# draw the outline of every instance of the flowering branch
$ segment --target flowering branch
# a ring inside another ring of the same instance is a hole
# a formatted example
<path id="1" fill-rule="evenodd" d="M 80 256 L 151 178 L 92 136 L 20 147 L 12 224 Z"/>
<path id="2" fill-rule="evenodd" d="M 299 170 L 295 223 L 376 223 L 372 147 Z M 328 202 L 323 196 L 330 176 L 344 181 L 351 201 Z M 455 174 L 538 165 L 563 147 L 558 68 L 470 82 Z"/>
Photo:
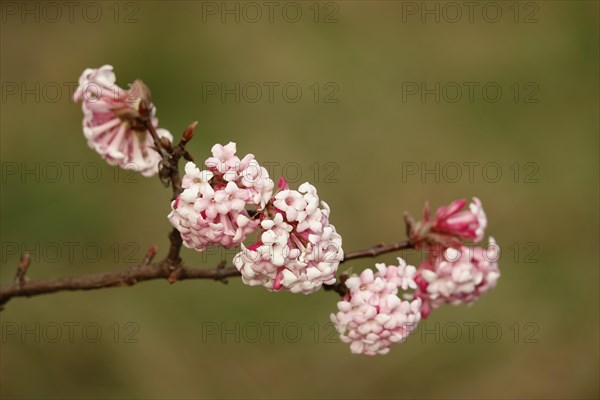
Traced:
<path id="1" fill-rule="evenodd" d="M 341 236 L 330 222 L 331 207 L 320 199 L 314 186 L 305 181 L 296 191 L 282 177 L 276 186 L 265 168 L 250 153 L 240 159 L 234 142 L 212 146 L 212 157 L 197 165 L 184 147 L 192 139 L 197 122 L 192 123 L 184 132 L 178 144 L 174 146 L 172 134 L 159 127 L 149 89 L 140 81 L 135 81 L 126 92 L 115 84 L 116 79 L 111 66 L 106 65 L 98 69 L 85 69 L 73 98 L 82 102 L 84 134 L 90 147 L 94 149 L 109 163 L 124 168 L 135 166 L 144 177 L 157 174 L 162 183 L 172 189 L 171 210 L 167 217 L 173 228 L 169 235 L 170 245 L 168 253 L 161 262 L 153 262 L 157 250 L 152 246 L 141 263 L 135 267 L 122 271 L 30 282 L 26 275 L 30 260 L 26 253 L 21 258 L 14 283 L 0 288 L 0 308 L 13 297 L 25 297 L 57 292 L 129 286 L 148 280 L 165 279 L 171 283 L 187 279 L 210 279 L 227 283 L 227 277 L 239 276 L 246 285 L 263 287 L 272 292 L 286 291 L 308 295 L 321 289 L 338 293 L 342 298 L 337 302 L 338 312 L 330 315 L 342 341 L 348 343 L 352 352 L 368 355 L 386 354 L 393 343 L 404 342 L 422 318 L 427 318 L 432 310 L 444 304 L 454 305 L 471 303 L 495 286 L 500 274 L 497 263 L 499 249 L 491 237 L 492 256 L 485 247 L 468 248 L 466 243 L 480 243 L 484 238 L 487 219 L 479 199 L 475 198 L 467 207 L 468 199 L 459 199 L 431 214 L 428 204 L 424 207 L 422 220 L 417 221 L 405 213 L 407 240 L 344 253 Z M 424 249 L 426 256 L 417 269 L 399 258 L 398 265 L 375 264 L 376 270 L 366 269 L 359 274 L 337 274 L 339 265 L 346 261 L 389 253 L 408 248 Z M 185 267 L 180 254 L 183 245 L 200 253 L 213 246 L 241 249 L 233 259 L 233 267 L 227 267 L 224 261 L 212 269 Z M 180 175 L 179 162 L 182 157 L 187 160 L 184 177 Z M 254 232 L 258 233 L 256 243 L 246 246 L 246 240 Z"/>
<path id="2" fill-rule="evenodd" d="M 227 277 L 238 277 L 242 274 L 234 267 L 226 267 L 225 261 L 211 269 L 191 267 L 181 267 L 174 269 L 168 258 L 159 262 L 152 262 L 157 250 L 151 246 L 142 263 L 134 267 L 120 271 L 34 281 L 27 280 L 25 274 L 27 268 L 23 265 L 29 265 L 29 257 L 25 254 L 19 263 L 18 272 L 18 277 L 13 284 L 0 287 L 0 308 L 14 297 L 28 297 L 65 291 L 83 291 L 107 288 L 132 286 L 140 282 L 159 279 L 165 279 L 172 283 L 183 280 L 194 279 L 209 279 L 226 283 Z M 360 258 L 371 257 L 404 249 L 415 248 L 409 240 L 388 245 L 379 244 L 367 249 L 349 252 L 342 262 Z M 337 283 L 330 285 L 324 285 L 323 289 L 327 291 L 334 291 L 342 295 L 346 293 L 344 282 L 346 277 L 342 275 Z"/>

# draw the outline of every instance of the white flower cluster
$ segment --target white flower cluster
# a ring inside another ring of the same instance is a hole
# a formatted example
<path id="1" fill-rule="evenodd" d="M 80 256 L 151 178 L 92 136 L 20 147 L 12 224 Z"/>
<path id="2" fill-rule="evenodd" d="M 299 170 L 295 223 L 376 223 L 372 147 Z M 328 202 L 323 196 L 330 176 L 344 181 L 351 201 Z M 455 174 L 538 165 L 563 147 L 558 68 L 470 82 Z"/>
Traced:
<path id="1" fill-rule="evenodd" d="M 172 203 L 172 210 L 168 217 L 172 225 L 180 232 L 185 246 L 201 252 L 208 247 L 218 245 L 228 248 L 238 245 L 244 241 L 248 235 L 255 231 L 259 223 L 259 219 L 252 219 L 245 207 L 252 206 L 259 211 L 270 199 L 274 185 L 266 170 L 255 161 L 253 155 L 249 154 L 241 160 L 235 155 L 236 149 L 235 143 L 230 143 L 226 146 L 216 145 L 212 148 L 213 157 L 206 160 L 207 170 L 201 170 L 192 162 L 188 162 L 185 167 L 185 175 L 182 180 L 183 193 Z"/>
<path id="2" fill-rule="evenodd" d="M 244 283 L 251 285 L 261 285 L 272 291 L 287 290 L 293 293 L 310 294 L 320 289 L 323 284 L 334 284 L 338 265 L 343 258 L 342 241 L 341 237 L 329 222 L 330 209 L 325 202 L 320 202 L 315 187 L 305 182 L 297 191 L 288 189 L 287 185 L 276 194 L 272 203 L 274 207 L 274 215 L 264 218 L 261 222 L 262 231 L 259 242 L 246 248 L 242 243 L 242 251 L 234 258 L 234 264 L 241 273 Z"/>

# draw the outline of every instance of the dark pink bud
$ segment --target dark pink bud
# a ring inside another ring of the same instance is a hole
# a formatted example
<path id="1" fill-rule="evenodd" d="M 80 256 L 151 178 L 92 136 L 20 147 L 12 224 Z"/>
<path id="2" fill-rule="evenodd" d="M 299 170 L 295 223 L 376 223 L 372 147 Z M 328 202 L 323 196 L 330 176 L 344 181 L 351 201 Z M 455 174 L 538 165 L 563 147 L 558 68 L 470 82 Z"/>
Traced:
<path id="1" fill-rule="evenodd" d="M 282 286 L 283 274 L 284 267 L 279 267 L 273 284 L 273 289 L 277 291 L 281 289 Z"/>
<path id="2" fill-rule="evenodd" d="M 281 190 L 288 190 L 289 188 L 289 186 L 285 178 L 283 177 L 281 177 L 278 182 L 278 189 Z"/>
<path id="3" fill-rule="evenodd" d="M 195 121 L 189 125 L 184 132 L 182 136 L 184 141 L 188 142 L 189 141 L 193 138 L 195 131 L 196 128 L 198 124 L 198 121 Z"/>

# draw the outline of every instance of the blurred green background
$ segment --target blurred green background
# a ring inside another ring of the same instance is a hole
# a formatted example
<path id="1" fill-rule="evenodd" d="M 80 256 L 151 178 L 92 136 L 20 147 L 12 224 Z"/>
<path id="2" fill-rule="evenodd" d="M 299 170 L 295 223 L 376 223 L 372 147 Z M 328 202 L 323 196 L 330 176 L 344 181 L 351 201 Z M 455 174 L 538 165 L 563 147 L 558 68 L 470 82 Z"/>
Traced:
<path id="1" fill-rule="evenodd" d="M 233 2 L 78 2 L 72 12 L 59 2 L 60 16 L 43 2 L 3 2 L 1 32 L 2 284 L 12 281 L 20 249 L 33 251 L 32 279 L 123 269 L 140 260 L 148 247 L 157 244 L 160 257 L 167 251 L 169 193 L 158 181 L 118 172 L 87 147 L 81 131 L 81 108 L 68 99 L 83 68 L 113 64 L 121 87 L 139 77 L 151 88 L 161 124 L 177 137 L 193 119 L 201 122 L 190 149 L 198 161 L 208 156 L 213 143 L 237 142 L 239 154 L 254 153 L 261 163 L 270 163 L 275 179 L 285 173 L 294 186 L 311 180 L 332 209 L 331 220 L 343 236 L 346 251 L 404 239 L 403 210 L 418 215 L 425 200 L 437 207 L 459 197 L 480 196 L 489 218 L 488 232 L 502 246 L 500 285 L 472 307 L 444 307 L 433 313 L 421 330 L 388 355 L 369 358 L 351 354 L 347 345 L 332 340 L 329 314 L 336 310 L 336 294 L 322 291 L 311 296 L 276 294 L 232 280 L 227 286 L 211 281 L 147 282 L 136 287 L 13 299 L 2 313 L 0 384 L 2 398 L 593 398 L 599 396 L 598 151 L 599 147 L 598 6 L 597 1 L 481 2 L 469 21 L 468 7 L 458 1 L 461 17 L 445 2 L 280 2 L 269 21 L 268 6 Z M 197 254 L 187 249 L 182 253 L 188 265 L 214 266 L 226 253 Z M 206 92 L 222 83 L 234 89 L 238 81 L 240 99 Z M 433 89 L 440 82 L 439 97 L 406 91 L 422 84 Z M 373 266 L 375 260 L 366 259 L 342 265 L 357 271 Z M 440 177 L 420 174 L 422 168 L 435 169 L 438 162 Z M 377 262 L 395 263 L 396 253 L 379 257 Z M 477 162 L 472 180 L 464 163 Z M 275 82 L 272 102 L 264 82 Z M 476 82 L 472 100 L 464 82 Z M 403 255 L 415 264 L 420 256 L 413 252 Z M 493 87 L 500 87 L 503 95 L 495 103 Z M 462 97 L 454 102 L 456 85 L 463 88 Z M 419 173 L 406 176 L 407 168 L 417 165 Z M 254 103 L 256 84 L 264 91 Z M 298 86 L 303 94 L 292 103 Z M 462 166 L 457 180 L 454 162 Z"/>

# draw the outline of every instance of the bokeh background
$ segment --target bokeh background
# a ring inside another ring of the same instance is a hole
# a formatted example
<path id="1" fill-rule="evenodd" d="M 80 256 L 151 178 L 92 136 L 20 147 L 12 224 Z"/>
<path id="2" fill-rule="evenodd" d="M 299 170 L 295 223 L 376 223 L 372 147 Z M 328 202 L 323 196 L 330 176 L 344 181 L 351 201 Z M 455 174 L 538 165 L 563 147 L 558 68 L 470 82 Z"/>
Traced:
<path id="1" fill-rule="evenodd" d="M 74 85 L 84 68 L 113 64 L 121 87 L 139 77 L 151 88 L 161 124 L 177 136 L 193 119 L 201 122 L 190 149 L 198 161 L 208 156 L 213 143 L 237 142 L 240 154 L 254 153 L 260 162 L 270 164 L 275 178 L 285 174 L 295 186 L 311 180 L 332 209 L 332 221 L 343 236 L 346 251 L 404 239 L 403 210 L 418 216 L 425 200 L 437 207 L 459 197 L 480 196 L 490 219 L 488 232 L 500 243 L 502 277 L 497 287 L 472 307 L 443 307 L 434 313 L 414 336 L 385 356 L 369 358 L 350 354 L 347 344 L 337 343 L 328 322 L 337 300 L 334 293 L 320 292 L 311 296 L 275 294 L 231 280 L 228 286 L 212 281 L 148 282 L 134 287 L 82 293 L 64 293 L 11 301 L 1 315 L 0 395 L 6 398 L 593 398 L 599 396 L 599 182 L 598 3 L 594 1 L 482 2 L 470 19 L 467 6 L 458 1 L 461 17 L 445 2 L 282 2 L 273 9 L 272 22 L 263 3 L 156 1 L 78 3 L 73 10 L 59 4 L 60 16 L 43 2 L 2 2 L 1 38 L 1 198 L 2 284 L 11 282 L 21 249 L 34 254 L 30 274 L 33 279 L 115 270 L 134 265 L 153 244 L 163 256 L 167 248 L 169 193 L 158 181 L 120 172 L 104 164 L 87 146 L 82 134 L 80 106 L 69 101 Z M 233 253 L 200 254 L 184 249 L 186 264 L 211 266 Z M 407 92 L 415 84 L 433 88 L 440 82 L 439 96 Z M 376 260 L 365 259 L 342 265 L 355 271 L 372 266 Z M 502 89 L 502 96 L 494 103 L 495 91 L 481 92 L 485 83 Z M 438 162 L 440 177 L 420 174 L 422 168 L 435 169 Z M 394 263 L 399 253 L 378 257 L 377 262 Z M 234 89 L 237 81 L 239 100 L 219 87 Z M 272 102 L 264 82 L 275 82 Z M 418 253 L 403 253 L 410 262 L 419 262 Z M 477 162 L 472 179 L 465 163 Z M 466 82 L 477 83 L 469 100 Z M 454 102 L 456 85 L 463 88 L 462 97 Z M 254 103 L 256 84 L 265 90 Z M 408 176 L 406 168 L 417 165 L 419 172 Z M 294 87 L 303 92 L 295 103 Z M 455 163 L 463 166 L 457 179 Z"/>

